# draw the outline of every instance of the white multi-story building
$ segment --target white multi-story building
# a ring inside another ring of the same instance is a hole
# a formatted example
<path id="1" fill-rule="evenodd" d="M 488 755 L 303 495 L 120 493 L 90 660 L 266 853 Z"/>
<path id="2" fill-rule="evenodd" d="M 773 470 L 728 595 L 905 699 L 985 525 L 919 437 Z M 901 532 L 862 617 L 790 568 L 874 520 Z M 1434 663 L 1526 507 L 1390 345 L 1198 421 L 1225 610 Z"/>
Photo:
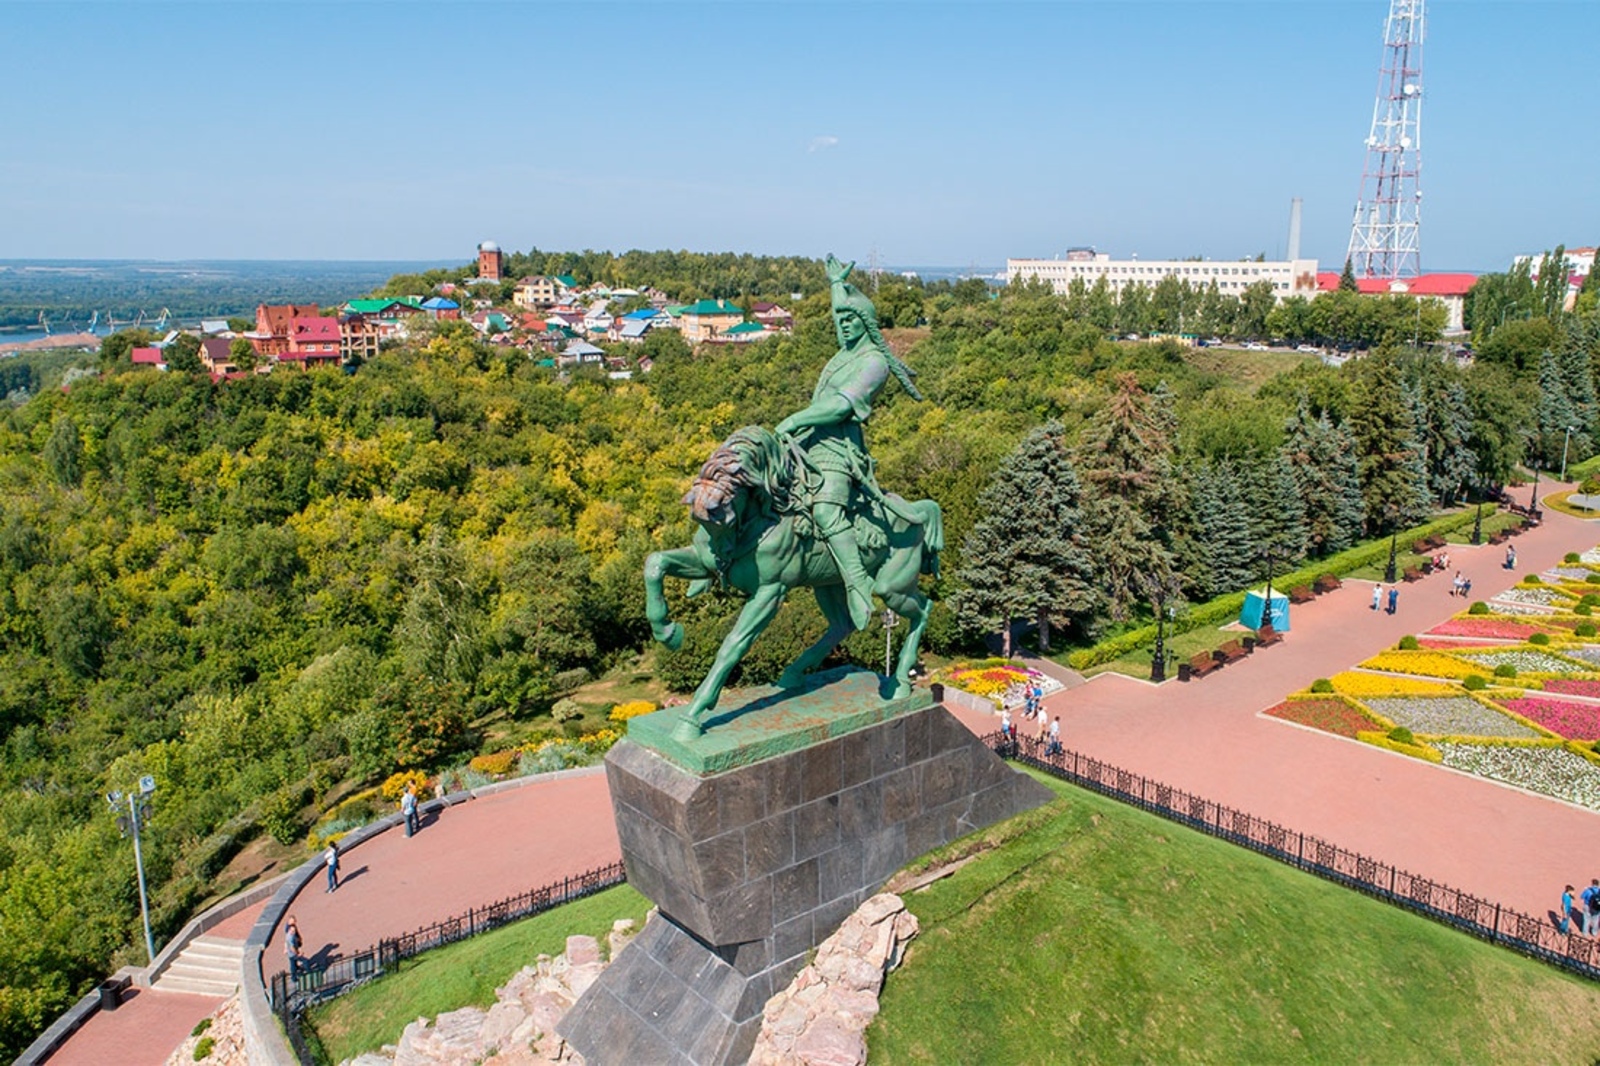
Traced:
<path id="1" fill-rule="evenodd" d="M 1126 286 L 1138 283 L 1152 288 L 1168 275 L 1188 281 L 1193 288 L 1205 289 L 1215 280 L 1220 293 L 1237 296 L 1254 283 L 1269 281 L 1279 302 L 1296 294 L 1310 298 L 1317 293 L 1317 260 L 1297 259 L 1287 261 L 1115 260 L 1108 254 L 1080 247 L 1054 259 L 1007 259 L 1007 278 L 1014 281 L 1035 278 L 1048 282 L 1056 293 L 1065 294 L 1074 278 L 1080 278 L 1091 289 L 1102 276 L 1114 294 Z"/>

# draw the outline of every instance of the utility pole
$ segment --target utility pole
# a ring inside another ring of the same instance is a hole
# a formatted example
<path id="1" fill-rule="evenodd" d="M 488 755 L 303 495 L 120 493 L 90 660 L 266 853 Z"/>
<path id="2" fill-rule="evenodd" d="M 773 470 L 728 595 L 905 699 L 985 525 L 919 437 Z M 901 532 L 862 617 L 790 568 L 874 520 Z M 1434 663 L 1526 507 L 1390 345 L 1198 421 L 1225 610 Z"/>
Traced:
<path id="1" fill-rule="evenodd" d="M 134 846 L 143 930 L 146 943 L 148 962 L 152 964 L 155 955 L 149 917 L 146 882 L 142 859 L 140 836 L 140 825 L 149 818 L 148 800 L 156 790 L 154 776 L 146 775 L 140 778 L 137 792 L 111 791 L 105 797 L 121 831 L 127 836 L 131 831 Z M 128 815 L 121 815 L 121 807 L 126 802 Z"/>

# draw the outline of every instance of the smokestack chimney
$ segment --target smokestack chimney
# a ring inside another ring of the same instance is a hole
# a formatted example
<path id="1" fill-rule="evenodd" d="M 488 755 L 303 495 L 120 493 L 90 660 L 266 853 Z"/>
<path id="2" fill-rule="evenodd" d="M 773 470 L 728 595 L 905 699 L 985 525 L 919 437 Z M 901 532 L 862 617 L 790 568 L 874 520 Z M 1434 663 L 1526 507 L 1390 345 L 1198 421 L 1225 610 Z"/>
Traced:
<path id="1" fill-rule="evenodd" d="M 1288 241 L 1288 252 L 1287 257 L 1291 262 L 1300 258 L 1302 203 L 1302 198 L 1294 197 L 1291 201 Z"/>

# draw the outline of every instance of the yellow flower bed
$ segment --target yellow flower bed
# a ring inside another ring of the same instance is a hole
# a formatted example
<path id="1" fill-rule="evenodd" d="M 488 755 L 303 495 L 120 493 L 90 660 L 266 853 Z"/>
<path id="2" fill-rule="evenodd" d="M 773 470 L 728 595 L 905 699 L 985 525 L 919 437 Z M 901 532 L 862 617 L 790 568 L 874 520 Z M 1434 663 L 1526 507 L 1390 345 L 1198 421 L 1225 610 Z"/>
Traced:
<path id="1" fill-rule="evenodd" d="M 1442 754 L 1436 749 L 1424 744 L 1406 744 L 1393 740 L 1383 733 L 1362 731 L 1357 734 L 1358 740 L 1375 746 L 1434 763 L 1442 763 Z"/>
<path id="2" fill-rule="evenodd" d="M 1026 671 L 1013 667 L 989 667 L 980 669 L 957 669 L 950 674 L 952 683 L 964 690 L 979 696 L 990 697 L 1003 694 L 1014 685 L 1030 680 Z"/>
<path id="3" fill-rule="evenodd" d="M 1447 696 L 1458 695 L 1462 692 L 1458 686 L 1412 678 L 1387 676 L 1346 671 L 1335 675 L 1330 679 L 1336 693 L 1357 698 L 1393 696 Z"/>
<path id="4" fill-rule="evenodd" d="M 652 713 L 656 710 L 655 704 L 645 700 L 637 700 L 619 704 L 613 707 L 609 713 L 608 717 L 610 721 L 619 723 L 624 722 L 632 718 Z"/>
<path id="5" fill-rule="evenodd" d="M 1459 679 L 1475 674 L 1488 675 L 1492 673 L 1492 669 L 1479 664 L 1471 664 L 1446 653 L 1432 650 L 1385 651 L 1359 665 L 1368 669 L 1432 677 Z"/>

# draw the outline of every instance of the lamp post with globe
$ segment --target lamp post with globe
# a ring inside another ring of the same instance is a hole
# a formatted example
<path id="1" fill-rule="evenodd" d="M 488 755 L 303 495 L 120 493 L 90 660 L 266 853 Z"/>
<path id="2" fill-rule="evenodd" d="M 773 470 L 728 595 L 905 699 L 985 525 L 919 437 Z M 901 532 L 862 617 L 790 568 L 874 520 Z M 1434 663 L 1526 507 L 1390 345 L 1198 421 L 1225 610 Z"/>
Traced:
<path id="1" fill-rule="evenodd" d="M 146 883 L 140 839 L 140 826 L 148 821 L 150 810 L 148 801 L 157 789 L 152 775 L 144 775 L 139 779 L 137 791 L 131 790 L 125 793 L 119 790 L 107 793 L 105 798 L 120 830 L 125 836 L 131 834 L 134 847 L 143 929 L 149 962 L 153 963 L 154 956 L 153 939 L 150 926 Z M 127 815 L 120 813 L 125 803 Z"/>

